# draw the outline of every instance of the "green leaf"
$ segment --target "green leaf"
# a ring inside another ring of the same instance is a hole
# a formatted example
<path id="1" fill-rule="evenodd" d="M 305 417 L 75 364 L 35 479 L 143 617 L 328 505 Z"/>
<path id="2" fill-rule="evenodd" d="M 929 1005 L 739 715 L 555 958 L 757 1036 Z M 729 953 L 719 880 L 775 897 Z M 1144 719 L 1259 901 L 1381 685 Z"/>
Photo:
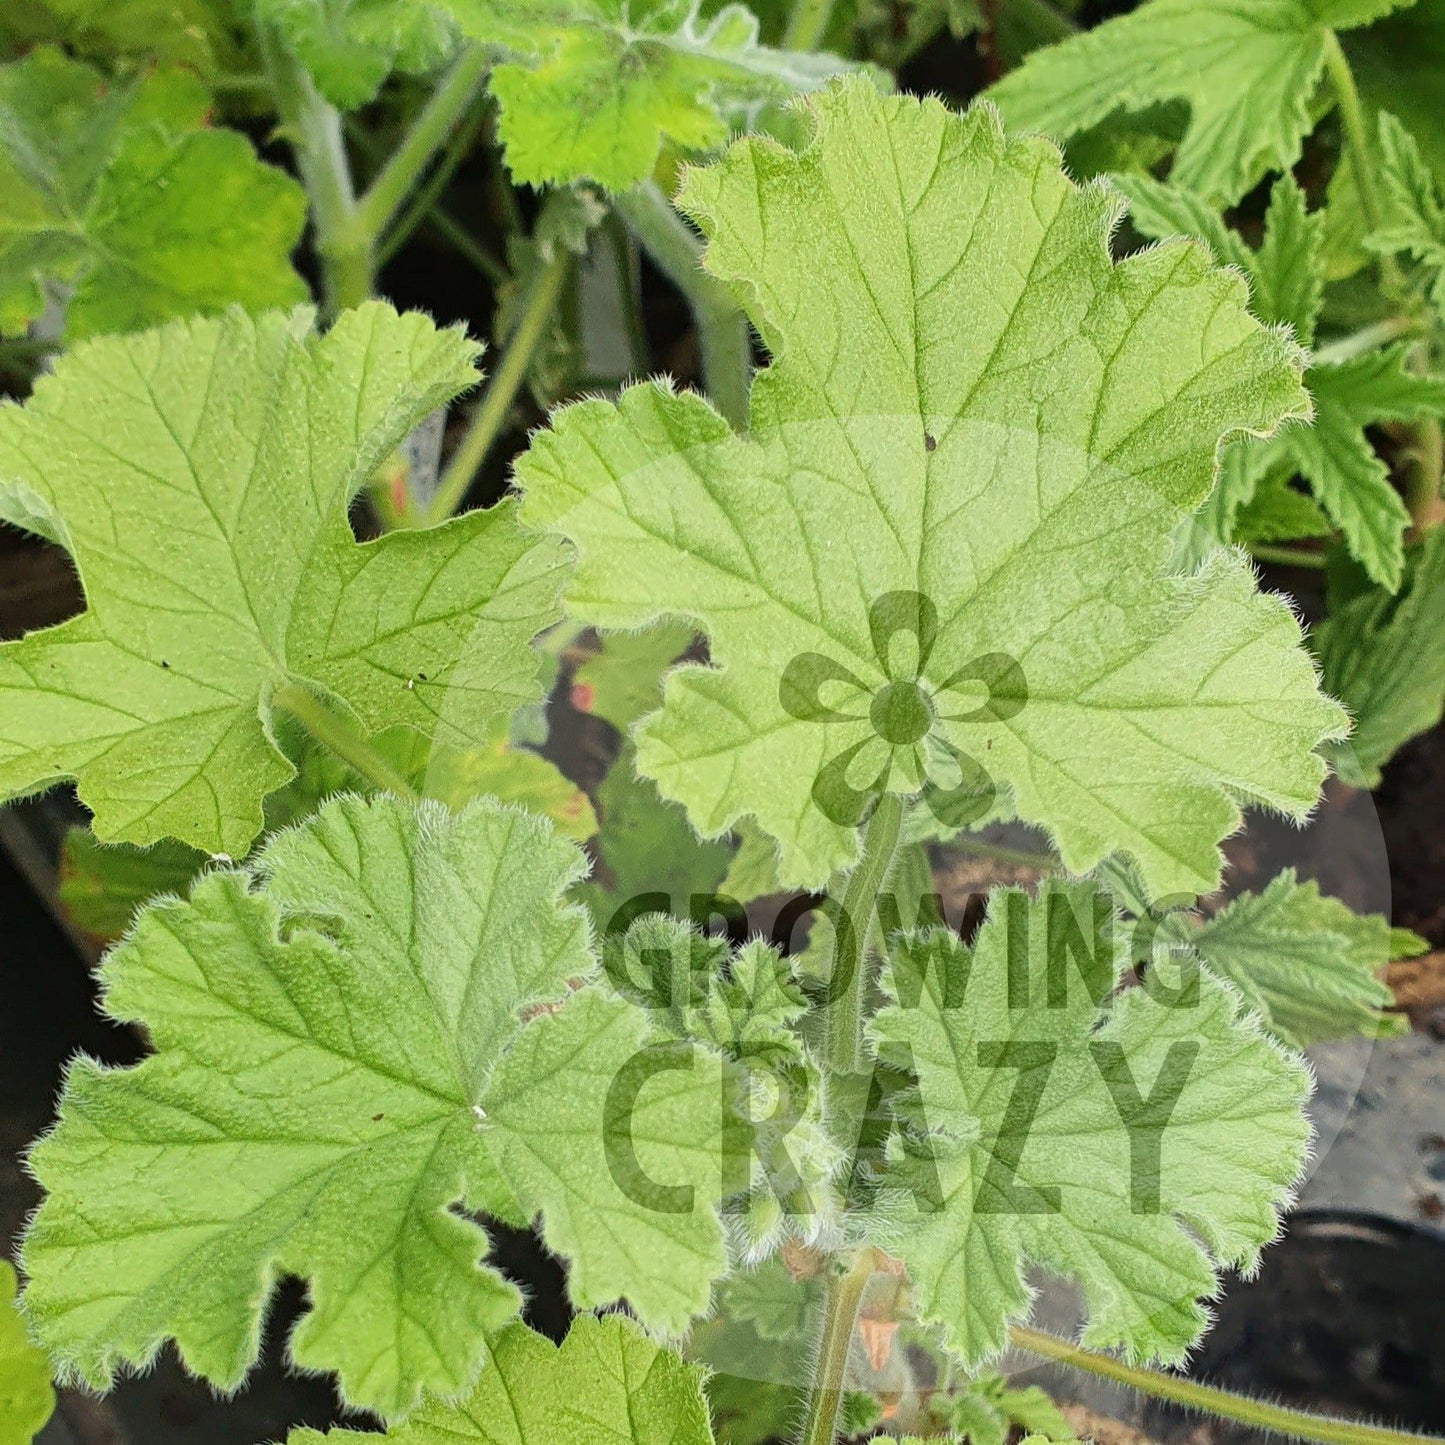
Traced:
<path id="1" fill-rule="evenodd" d="M 1009 1432 L 1009 1423 L 995 1400 L 982 1391 L 968 1391 L 959 1398 L 953 1407 L 952 1418 L 953 1428 L 968 1440 L 969 1445 L 1005 1445 Z"/>
<path id="2" fill-rule="evenodd" d="M 1445 379 L 1413 373 L 1406 366 L 1409 343 L 1369 351 L 1343 362 L 1312 365 L 1304 375 L 1316 408 L 1311 426 L 1284 426 L 1272 438 L 1237 441 L 1228 448 L 1218 491 L 1199 521 L 1204 531 L 1226 541 L 1237 538 L 1236 514 L 1250 501 L 1261 478 L 1274 470 L 1302 476 L 1371 578 L 1392 590 L 1400 583 L 1409 513 L 1390 481 L 1389 469 L 1366 437 L 1366 428 L 1379 422 L 1445 414 Z M 1219 216 L 1195 197 L 1147 179 L 1117 177 L 1119 188 L 1146 201 L 1134 224 L 1147 235 L 1173 235 L 1180 224 L 1192 224 L 1220 258 L 1242 265 L 1254 284 L 1253 308 L 1264 322 L 1288 324 L 1303 343 L 1312 345 L 1323 296 L 1323 216 L 1307 214 L 1303 195 L 1291 177 L 1282 178 L 1273 187 L 1262 246 L 1252 253 Z M 1305 524 L 1306 518 L 1295 507 L 1294 524 Z"/>
<path id="3" fill-rule="evenodd" d="M 860 80 L 831 86 L 812 102 L 817 134 L 801 155 L 761 141 L 740 141 L 717 166 L 689 171 L 681 202 L 709 235 L 708 268 L 737 288 L 775 360 L 754 382 L 750 435 L 739 439 L 703 400 L 656 382 L 561 410 L 516 466 L 525 522 L 565 533 L 580 551 L 568 610 L 600 627 L 634 627 L 662 615 L 687 616 L 709 635 L 711 665 L 683 665 L 667 675 L 662 712 L 637 727 L 638 767 L 710 838 L 749 815 L 780 844 L 779 878 L 786 886 L 817 887 L 856 858 L 857 829 L 815 803 L 814 784 L 848 748 L 868 747 L 857 771 L 899 792 L 917 793 L 924 759 L 902 744 L 893 753 L 869 714 L 886 682 L 912 686 L 910 641 L 885 657 L 874 635 L 907 630 L 894 599 L 939 626 L 921 678 L 944 712 L 926 740 L 941 788 L 973 805 L 1012 786 L 1019 817 L 1050 829 L 1073 870 L 1122 845 L 1169 891 L 1214 884 L 1218 840 L 1236 825 L 1239 798 L 1259 799 L 1299 816 L 1316 796 L 1321 770 L 1309 751 L 1343 721 L 1319 695 L 1294 622 L 1280 602 L 1259 596 L 1243 563 L 1221 555 L 1189 581 L 1161 575 L 1168 533 L 1209 491 L 1219 436 L 1239 427 L 1262 431 L 1306 406 L 1291 345 L 1247 316 L 1242 280 L 1212 269 L 1198 246 L 1166 245 L 1112 266 L 1104 247 L 1116 205 L 1103 189 L 1074 187 L 1045 141 L 1005 141 L 987 107 L 956 117 L 936 103 L 882 97 Z M 810 653 L 853 674 L 836 711 L 802 719 L 787 711 L 781 679 Z M 997 781 L 972 793 L 958 756 Z M 970 668 L 1004 668 L 985 684 L 959 684 Z"/>
<path id="4" fill-rule="evenodd" d="M 600 652 L 580 663 L 574 672 L 572 700 L 579 709 L 600 717 L 624 736 L 636 720 L 661 706 L 661 677 L 688 649 L 694 640 L 691 628 L 678 624 L 665 623 L 634 633 L 609 633 L 603 638 Z"/>
<path id="5" fill-rule="evenodd" d="M 452 747 L 476 746 L 491 719 L 535 695 L 536 663 L 528 642 L 555 617 L 561 574 L 556 546 L 538 546 L 519 535 L 511 505 L 466 515 L 438 528 L 357 544 L 346 521 L 349 500 L 412 424 L 474 380 L 474 348 L 458 331 L 439 331 L 425 318 L 370 304 L 343 316 L 324 337 L 310 335 L 310 312 L 183 322 L 141 335 L 93 340 L 60 359 L 24 408 L 0 408 L 0 513 L 23 525 L 38 514 L 70 550 L 85 586 L 88 610 L 74 619 L 0 647 L 0 691 L 9 720 L 0 747 L 0 795 L 11 796 L 74 777 L 101 839 L 147 844 L 169 835 L 202 849 L 242 857 L 262 825 L 261 799 L 293 776 L 294 768 L 273 741 L 270 695 L 289 679 L 326 691 L 353 711 L 367 731 L 405 724 Z"/>
<path id="6" fill-rule="evenodd" d="M 621 1445 L 707 1445 L 713 1440 L 702 1392 L 702 1370 L 649 1340 L 632 1322 L 617 1314 L 601 1318 L 583 1316 L 576 1319 L 560 1348 L 518 1323 L 491 1340 L 492 1361 L 471 1392 L 453 1406 L 428 1402 L 409 1419 L 380 1436 L 347 1431 L 292 1430 L 287 1445 L 363 1445 L 370 1441 L 407 1445 Z"/>
<path id="7" fill-rule="evenodd" d="M 305 223 L 306 205 L 301 187 L 281 171 L 258 161 L 248 141 L 235 131 L 205 128 L 210 101 L 200 82 L 185 70 L 161 68 L 132 83 L 109 86 L 96 71 L 44 48 L 0 69 L 0 204 L 7 217 L 0 243 L 0 332 L 17 332 L 42 313 L 49 287 L 74 287 L 66 308 L 66 336 L 72 340 L 95 333 L 134 330 L 175 316 L 217 311 L 233 302 L 253 310 L 296 303 L 307 291 L 288 259 Z"/>
<path id="8" fill-rule="evenodd" d="M 1293 869 L 1285 869 L 1259 893 L 1245 892 L 1193 929 L 1188 941 L 1210 968 L 1236 986 L 1248 1004 L 1264 1018 L 1274 1035 L 1298 1048 L 1354 1034 L 1372 1037 L 1408 1028 L 1408 1021 L 1381 1016 L 1394 1000 L 1381 975 L 1391 955 L 1389 920 L 1380 914 L 1358 915 L 1340 900 L 1322 895 L 1314 881 L 1299 882 Z"/>
<path id="9" fill-rule="evenodd" d="M 727 139 L 730 121 L 761 106 L 814 88 L 849 65 L 835 57 L 769 49 L 759 44 L 757 20 L 743 4 L 728 4 L 706 18 L 694 0 L 492 0 L 440 0 L 468 38 L 498 48 L 508 57 L 493 69 L 489 85 L 501 108 L 498 132 L 514 180 L 536 186 L 590 179 L 612 190 L 624 190 L 649 176 L 665 138 L 690 151 L 715 147 Z"/>
<path id="10" fill-rule="evenodd" d="M 816 1280 L 795 1280 L 777 1257 L 762 1261 L 755 1268 L 732 1275 L 719 1289 L 718 1312 L 728 1319 L 746 1322 L 764 1341 L 797 1343 L 810 1338 L 822 1299 L 821 1284 Z"/>
<path id="11" fill-rule="evenodd" d="M 440 65 L 454 46 L 454 32 L 444 16 L 434 6 L 414 0 L 256 0 L 256 20 L 277 27 L 290 50 L 310 74 L 324 98 L 343 109 L 354 109 L 373 100 L 392 69 L 423 75 Z"/>
<path id="12" fill-rule="evenodd" d="M 1396 597 L 1379 587 L 1366 589 L 1338 608 L 1311 634 L 1326 690 L 1347 707 L 1355 723 L 1348 744 L 1338 746 L 1335 764 L 1344 778 L 1358 786 L 1375 787 L 1381 779 L 1381 768 L 1406 741 L 1437 724 L 1445 707 L 1445 531 L 1437 528 L 1407 554 L 1404 578 Z"/>
<path id="13" fill-rule="evenodd" d="M 1301 155 L 1303 137 L 1313 128 L 1313 101 L 1333 32 L 1364 25 L 1411 0 L 1239 0 L 1226 6 L 1211 0 L 1150 0 L 1139 8 L 1030 55 L 1023 65 L 988 91 L 1009 126 L 1041 130 L 1063 140 L 1121 111 L 1135 112 L 1164 101 L 1184 101 L 1191 115 L 1175 157 L 1170 179 L 1215 201 L 1233 204 L 1269 170 L 1290 171 Z"/>
<path id="14" fill-rule="evenodd" d="M 1392 114 L 1381 112 L 1378 119 L 1378 131 L 1384 211 L 1379 227 L 1365 237 L 1365 244 L 1372 250 L 1384 254 L 1409 253 L 1434 273 L 1432 296 L 1436 306 L 1445 307 L 1445 210 L 1442 206 L 1438 182 L 1425 163 L 1416 140 Z"/>
<path id="15" fill-rule="evenodd" d="M 121 844 L 108 846 L 99 842 L 89 828 L 75 826 L 67 831 L 61 850 L 58 899 L 75 926 L 106 942 L 118 940 L 128 929 L 141 907 L 158 895 L 183 893 L 208 861 L 206 853 L 168 839 L 146 849 Z"/>
<path id="16" fill-rule="evenodd" d="M 29 1445 L 51 1416 L 55 1403 L 47 1357 L 29 1338 L 24 1321 L 16 1308 L 17 1278 L 13 1267 L 8 1260 L 0 1259 L 0 1438 L 8 1445 Z"/>
<path id="17" fill-rule="evenodd" d="M 1279 1215 L 1305 1157 L 1309 1130 L 1301 1109 L 1310 1084 L 1301 1062 L 1265 1036 L 1232 990 L 1201 969 L 1192 988 L 1171 978 L 1108 998 L 1130 960 L 1108 896 L 1092 884 L 1045 881 L 1035 901 L 1015 890 L 997 890 L 972 950 L 942 930 L 897 943 L 883 983 L 891 1000 L 870 1026 L 881 1058 L 912 1066 L 919 1080 L 911 1148 L 891 1154 L 883 1186 L 920 1188 L 893 1203 L 900 1238 L 888 1248 L 904 1261 L 917 1291 L 921 1320 L 942 1324 L 947 1342 L 969 1368 L 1004 1348 L 1007 1322 L 1026 1316 L 1031 1297 L 1022 1271 L 1027 1260 L 1078 1280 L 1088 1307 L 1084 1343 L 1122 1347 L 1127 1357 L 1181 1361 L 1207 1324 L 1201 1299 L 1215 1295 L 1222 1265 L 1251 1269 L 1279 1226 Z M 919 1149 L 932 1159 L 931 1178 L 921 1173 Z"/>
<path id="18" fill-rule="evenodd" d="M 414 811 L 391 799 L 342 798 L 268 846 L 251 875 L 232 871 L 206 875 L 186 902 L 151 907 L 103 967 L 109 1013 L 144 1025 L 158 1052 L 132 1070 L 105 1070 L 83 1058 L 70 1069 L 57 1129 L 35 1149 L 30 1164 L 48 1194 L 26 1238 L 27 1304 L 40 1335 L 65 1373 L 102 1387 L 119 1365 L 142 1366 L 169 1336 L 189 1368 L 223 1389 L 237 1386 L 255 1359 L 269 1282 L 282 1271 L 309 1279 L 313 1306 L 292 1335 L 291 1355 L 303 1368 L 336 1370 L 345 1400 L 392 1416 L 409 1410 L 424 1391 L 452 1397 L 472 1384 L 490 1334 L 516 1313 L 517 1292 L 478 1260 L 487 1240 L 453 1205 L 524 1220 L 540 1212 L 548 1245 L 570 1259 L 569 1291 L 580 1309 L 626 1297 L 644 1323 L 677 1331 L 703 1306 L 723 1260 L 719 1224 L 706 1198 L 716 1198 L 718 1083 L 709 1067 L 668 1071 L 642 1095 L 632 1121 L 641 1165 L 654 1179 L 696 1181 L 702 1202 L 685 1213 L 656 1213 L 614 1183 L 604 1152 L 606 1090 L 645 1041 L 644 1016 L 600 986 L 574 987 L 593 967 L 584 915 L 555 901 L 585 867 L 580 853 L 537 818 L 486 800 L 454 816 L 431 802 Z"/>
<path id="19" fill-rule="evenodd" d="M 110 65 L 120 58 L 141 57 L 189 66 L 204 76 L 241 66 L 244 62 L 229 5 L 209 0 L 9 0 L 0 16 L 0 41 L 11 42 L 16 53 L 44 44 L 58 44 L 71 53 Z"/>
<path id="20" fill-rule="evenodd" d="M 1243 543 L 1289 541 L 1327 537 L 1333 529 L 1320 507 L 1308 496 L 1290 485 L 1291 469 L 1277 467 L 1267 472 L 1248 501 L 1238 507 L 1230 532 L 1225 535 Z"/>
<path id="21" fill-rule="evenodd" d="M 718 892 L 728 866 L 729 850 L 725 843 L 699 840 L 682 808 L 661 798 L 653 782 L 637 775 L 635 753 L 629 745 L 622 752 L 596 792 L 601 824 L 596 846 L 601 875 L 581 886 L 577 896 L 590 909 L 599 930 L 606 930 L 618 909 L 645 894 L 666 896 L 669 911 L 687 915 L 693 897 Z"/>

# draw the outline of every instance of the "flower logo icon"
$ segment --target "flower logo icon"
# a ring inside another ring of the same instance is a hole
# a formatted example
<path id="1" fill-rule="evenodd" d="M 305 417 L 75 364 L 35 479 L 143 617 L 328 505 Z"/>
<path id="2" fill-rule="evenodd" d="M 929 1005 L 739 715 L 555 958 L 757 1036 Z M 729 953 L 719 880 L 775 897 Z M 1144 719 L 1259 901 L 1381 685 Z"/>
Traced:
<path id="1" fill-rule="evenodd" d="M 877 598 L 868 611 L 872 649 L 885 681 L 871 688 L 844 664 L 819 652 L 802 652 L 784 669 L 779 695 L 782 707 L 798 721 L 869 724 L 868 733 L 830 759 L 813 782 L 812 799 L 826 817 L 840 826 L 856 826 L 872 796 L 887 789 L 896 772 L 922 796 L 936 818 L 947 827 L 961 828 L 984 816 L 995 800 L 998 788 L 981 762 L 952 744 L 941 724 L 1004 721 L 1018 714 L 1028 700 L 1027 684 L 1020 664 L 1006 653 L 992 652 L 976 656 L 935 685 L 925 674 L 938 639 L 938 610 L 928 596 L 912 591 L 892 591 Z M 859 789 L 848 778 L 871 776 L 872 782 Z M 899 636 L 911 638 L 914 646 L 894 645 Z"/>

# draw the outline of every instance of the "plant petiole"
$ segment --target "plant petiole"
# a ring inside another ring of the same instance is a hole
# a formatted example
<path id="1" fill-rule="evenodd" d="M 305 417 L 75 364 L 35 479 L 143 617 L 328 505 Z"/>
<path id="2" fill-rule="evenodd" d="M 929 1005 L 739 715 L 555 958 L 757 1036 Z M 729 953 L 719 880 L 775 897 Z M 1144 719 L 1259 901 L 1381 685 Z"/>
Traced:
<path id="1" fill-rule="evenodd" d="M 1123 1385 L 1151 1397 L 1209 1413 L 1279 1435 L 1324 1445 L 1438 1445 L 1438 1437 L 1317 1415 L 1252 1398 L 1175 1375 L 1125 1363 L 1112 1356 L 1078 1346 L 1050 1334 L 1021 1326 L 1010 1327 L 1009 1342 L 1016 1348 Z"/>
<path id="2" fill-rule="evenodd" d="M 701 268 L 701 244 L 690 227 L 655 183 L 648 181 L 613 199 L 615 207 L 651 259 L 687 300 L 697 327 L 704 385 L 711 400 L 736 431 L 747 430 L 752 356 L 751 334 L 747 320 L 729 290 Z"/>
<path id="3" fill-rule="evenodd" d="M 877 1251 L 870 1246 L 860 1251 L 849 1269 L 831 1277 L 827 1286 L 817 1358 L 799 1445 L 833 1445 L 845 1387 L 849 1351 L 862 1296 L 877 1267 Z"/>
<path id="4" fill-rule="evenodd" d="M 361 732 L 351 721 L 329 707 L 303 685 L 294 681 L 289 681 L 274 689 L 271 700 L 273 705 L 294 717 L 310 735 L 376 787 L 409 802 L 419 802 L 422 795 L 374 749 Z"/>

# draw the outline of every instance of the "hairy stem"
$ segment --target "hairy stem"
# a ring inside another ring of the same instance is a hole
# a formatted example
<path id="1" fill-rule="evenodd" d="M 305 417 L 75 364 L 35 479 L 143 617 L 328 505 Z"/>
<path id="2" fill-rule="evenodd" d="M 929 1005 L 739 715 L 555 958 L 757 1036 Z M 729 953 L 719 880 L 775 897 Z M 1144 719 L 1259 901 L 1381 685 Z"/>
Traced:
<path id="1" fill-rule="evenodd" d="M 752 361 L 751 336 L 746 318 L 729 291 L 700 267 L 701 243 L 683 217 L 678 213 L 655 183 L 646 182 L 614 198 L 614 205 L 654 263 L 684 296 L 693 314 L 698 334 L 704 385 L 715 406 L 736 430 L 746 430 Z"/>
<path id="2" fill-rule="evenodd" d="M 374 278 L 372 247 L 374 239 L 359 222 L 356 198 L 339 112 L 322 98 L 307 74 L 276 35 L 264 26 L 260 32 L 261 48 L 277 109 L 308 197 L 317 253 L 321 262 L 326 313 L 331 316 L 365 301 L 371 295 Z"/>
<path id="3" fill-rule="evenodd" d="M 1248 544 L 1249 553 L 1256 561 L 1321 570 L 1328 566 L 1325 553 L 1307 551 L 1286 546 L 1258 542 Z"/>
<path id="4" fill-rule="evenodd" d="M 899 796 L 886 792 L 880 795 L 864 831 L 861 857 L 848 878 L 841 906 L 841 916 L 835 920 L 832 954 L 828 976 L 829 995 L 826 1004 L 826 1072 L 833 1077 L 857 1074 L 861 1068 L 863 1011 L 867 1000 L 867 952 L 879 893 L 888 877 L 899 842 L 904 806 Z"/>
<path id="5" fill-rule="evenodd" d="M 815 51 L 822 43 L 832 17 L 835 0 L 795 0 L 783 40 L 783 47 L 790 50 Z"/>
<path id="6" fill-rule="evenodd" d="M 1016 1325 L 1008 1333 L 1013 1347 L 1116 1382 L 1152 1397 L 1242 1423 L 1258 1429 L 1321 1445 L 1443 1445 L 1436 1437 L 1321 1416 L 1262 1401 L 1163 1372 L 1126 1364 L 1112 1356 L 1082 1348 L 1050 1334 Z"/>
<path id="7" fill-rule="evenodd" d="M 1349 63 L 1336 35 L 1331 31 L 1326 34 L 1324 49 L 1325 66 L 1340 113 L 1341 123 L 1364 218 L 1370 231 L 1378 228 L 1381 212 L 1372 148 L 1369 140 L 1363 108 Z"/>
<path id="8" fill-rule="evenodd" d="M 377 752 L 349 719 L 334 711 L 301 684 L 293 681 L 278 687 L 272 695 L 272 705 L 288 713 L 300 723 L 310 735 L 377 788 L 410 802 L 420 801 L 421 794 Z"/>
<path id="9" fill-rule="evenodd" d="M 864 1248 L 846 1273 L 836 1274 L 828 1281 L 817 1360 L 799 1445 L 833 1445 L 845 1388 L 849 1349 L 862 1296 L 875 1269 L 876 1256 L 873 1248 Z"/>
<path id="10" fill-rule="evenodd" d="M 393 219 L 438 151 L 443 147 L 471 105 L 490 62 L 485 47 L 472 46 L 462 52 L 415 119 L 395 152 L 391 155 L 356 206 L 356 222 L 368 241 L 374 241 Z"/>
<path id="11" fill-rule="evenodd" d="M 1062 860 L 1054 853 L 1040 851 L 1036 852 L 993 844 L 965 833 L 951 838 L 944 846 L 957 849 L 972 855 L 1003 863 L 1036 870 L 1047 874 L 1062 871 Z"/>
<path id="12" fill-rule="evenodd" d="M 436 492 L 425 510 L 424 525 L 433 525 L 446 520 L 457 510 L 501 431 L 526 376 L 528 368 L 547 327 L 572 264 L 572 256 L 559 243 L 552 261 L 535 277 L 528 292 L 520 322 L 507 343 L 505 353 L 464 436 L 442 475 Z"/>

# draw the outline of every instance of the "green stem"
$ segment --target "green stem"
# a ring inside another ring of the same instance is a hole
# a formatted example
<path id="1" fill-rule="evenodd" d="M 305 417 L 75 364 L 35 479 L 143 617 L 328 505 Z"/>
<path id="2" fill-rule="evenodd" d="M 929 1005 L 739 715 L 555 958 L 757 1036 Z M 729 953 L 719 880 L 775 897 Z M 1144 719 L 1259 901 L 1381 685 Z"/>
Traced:
<path id="1" fill-rule="evenodd" d="M 1062 867 L 1061 860 L 1055 854 L 1015 849 L 990 843 L 963 833 L 951 839 L 943 846 L 957 849 L 979 857 L 1049 873 L 1059 872 Z"/>
<path id="2" fill-rule="evenodd" d="M 434 206 L 427 218 L 428 223 L 446 239 L 456 251 L 495 286 L 509 280 L 508 268 L 489 249 L 449 213 L 439 206 Z"/>
<path id="3" fill-rule="evenodd" d="M 715 406 L 736 430 L 746 431 L 752 361 L 751 334 L 745 317 L 728 289 L 701 268 L 701 242 L 655 183 L 646 182 L 614 198 L 615 207 L 656 265 L 688 301 L 698 332 L 704 386 Z"/>
<path id="4" fill-rule="evenodd" d="M 1010 1343 L 1017 1348 L 1115 1382 L 1152 1397 L 1239 1422 L 1258 1429 L 1321 1445 L 1419 1445 L 1423 1442 L 1445 1445 L 1436 1437 L 1321 1416 L 1251 1398 L 1174 1375 L 1125 1364 L 1111 1356 L 1079 1347 L 1053 1335 L 1016 1325 L 1009 1330 Z"/>
<path id="5" fill-rule="evenodd" d="M 834 1275 L 828 1282 L 817 1360 L 799 1445 L 833 1445 L 845 1388 L 849 1351 L 861 1299 L 875 1268 L 875 1251 L 865 1247 L 846 1273 Z"/>
<path id="6" fill-rule="evenodd" d="M 467 431 L 443 473 L 436 492 L 426 509 L 423 525 L 433 525 L 446 520 L 458 509 L 507 419 L 553 311 L 572 264 L 572 256 L 559 243 L 553 260 L 535 277 L 528 294 L 520 322 L 508 342 L 502 360 Z"/>
<path id="7" fill-rule="evenodd" d="M 860 1071 L 863 1013 L 867 998 L 867 962 L 868 946 L 879 893 L 887 880 L 899 842 L 904 806 L 898 794 L 881 793 L 863 833 L 862 855 L 848 878 L 841 905 L 842 917 L 835 921 L 832 956 L 828 976 L 830 992 L 826 1005 L 826 1073 L 831 1076 L 855 1075 Z M 845 980 L 840 994 L 833 994 L 834 980 Z"/>
<path id="8" fill-rule="evenodd" d="M 1381 213 L 1373 156 L 1362 104 L 1348 60 L 1335 32 L 1327 31 L 1324 47 L 1325 67 L 1339 108 L 1346 145 L 1351 156 L 1352 168 L 1365 221 L 1369 230 L 1378 229 Z"/>
<path id="9" fill-rule="evenodd" d="M 491 61 L 485 47 L 475 46 L 463 51 L 412 123 L 398 147 L 378 173 L 356 207 L 356 222 L 369 241 L 377 238 L 394 217 L 437 152 L 442 148 L 472 103 Z"/>
<path id="10" fill-rule="evenodd" d="M 1314 350 L 1311 360 L 1314 365 L 1337 364 L 1354 358 L 1415 331 L 1418 325 L 1413 318 L 1405 316 L 1393 316 L 1371 324 Z"/>
<path id="11" fill-rule="evenodd" d="M 835 0 L 795 0 L 784 35 L 783 48 L 798 51 L 814 51 L 820 47 L 831 21 Z"/>
<path id="12" fill-rule="evenodd" d="M 1407 501 L 1415 529 L 1423 533 L 1441 522 L 1442 455 L 1445 445 L 1439 420 L 1426 418 L 1414 423 L 1413 463 L 1407 485 Z"/>
<path id="13" fill-rule="evenodd" d="M 1254 559 L 1262 562 L 1320 570 L 1326 569 L 1327 559 L 1324 553 L 1306 551 L 1289 547 L 1259 542 L 1249 544 L 1248 549 Z"/>
<path id="14" fill-rule="evenodd" d="M 264 27 L 260 35 L 262 52 L 276 105 L 309 201 L 318 254 L 322 264 L 326 311 L 332 316 L 369 298 L 373 287 L 372 238 L 358 222 L 357 204 L 338 111 L 320 96 L 310 78 L 275 35 Z"/>
<path id="15" fill-rule="evenodd" d="M 439 199 L 461 163 L 470 151 L 484 123 L 484 114 L 479 107 L 469 118 L 455 128 L 441 156 L 424 183 L 417 188 L 404 208 L 385 232 L 378 246 L 377 259 L 378 268 L 385 265 L 406 243 L 419 226 L 433 214 Z"/>
<path id="16" fill-rule="evenodd" d="M 301 684 L 293 681 L 278 687 L 272 695 L 272 703 L 295 718 L 311 736 L 377 788 L 410 802 L 418 802 L 421 796 L 371 745 L 350 720 L 335 712 Z"/>

